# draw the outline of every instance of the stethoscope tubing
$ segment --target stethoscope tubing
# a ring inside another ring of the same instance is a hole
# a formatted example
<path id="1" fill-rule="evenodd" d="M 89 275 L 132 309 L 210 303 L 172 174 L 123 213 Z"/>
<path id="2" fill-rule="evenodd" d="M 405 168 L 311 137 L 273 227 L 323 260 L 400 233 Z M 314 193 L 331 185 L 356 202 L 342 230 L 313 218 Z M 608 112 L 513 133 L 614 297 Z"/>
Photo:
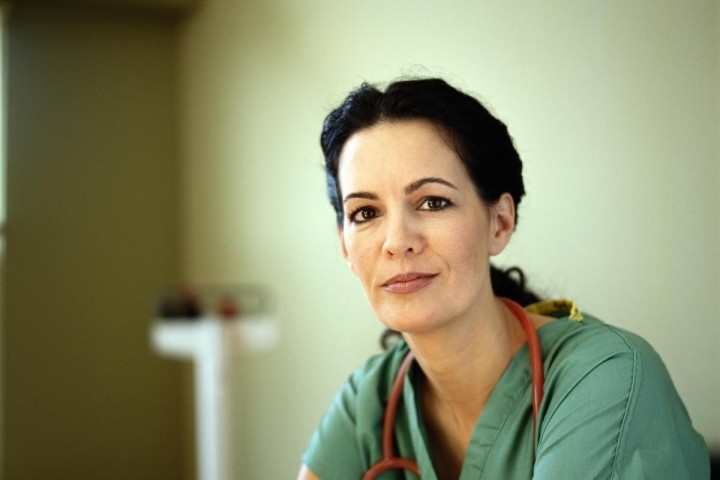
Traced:
<path id="1" fill-rule="evenodd" d="M 539 410 L 544 394 L 544 378 L 542 354 L 540 342 L 534 324 L 525 310 L 518 304 L 506 298 L 500 298 L 503 302 L 513 313 L 521 323 L 526 334 L 530 359 L 531 372 L 533 416 L 533 460 L 534 462 L 536 451 L 536 443 L 537 419 L 539 414 Z"/>
<path id="2" fill-rule="evenodd" d="M 410 366 L 414 358 L 413 353 L 409 352 L 404 359 L 395 378 L 384 416 L 382 436 L 382 459 L 371 467 L 363 476 L 361 480 L 373 480 L 382 473 L 389 470 L 400 469 L 404 469 L 409 470 L 419 476 L 419 467 L 415 461 L 395 456 L 393 449 L 393 439 L 395 418 L 398 404 L 403 391 L 404 382 L 406 377 L 406 373 Z"/>
<path id="3" fill-rule="evenodd" d="M 362 480 L 373 480 L 386 471 L 398 469 L 408 470 L 420 476 L 419 465 L 414 461 L 409 459 L 396 456 L 393 449 L 394 426 L 398 403 L 402 394 L 407 371 L 414 358 L 413 354 L 410 350 L 404 359 L 398 371 L 392 387 L 384 415 L 382 437 L 382 458 L 376 463 L 363 475 Z M 525 310 L 518 304 L 508 299 L 500 297 L 500 299 L 511 311 L 520 322 L 526 334 L 530 359 L 532 391 L 533 443 L 533 462 L 536 454 L 536 442 L 537 420 L 540 405 L 544 395 L 544 384 L 543 363 L 540 342 L 534 324 Z"/>

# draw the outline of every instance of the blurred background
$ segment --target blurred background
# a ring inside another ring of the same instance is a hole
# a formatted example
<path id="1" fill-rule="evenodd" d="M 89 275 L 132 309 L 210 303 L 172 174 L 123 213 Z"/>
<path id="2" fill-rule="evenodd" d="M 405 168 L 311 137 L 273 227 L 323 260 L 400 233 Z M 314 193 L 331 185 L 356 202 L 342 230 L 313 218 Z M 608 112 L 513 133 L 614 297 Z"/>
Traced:
<path id="1" fill-rule="evenodd" d="M 293 479 L 303 451 L 322 413 L 349 372 L 376 351 L 380 327 L 338 251 L 333 212 L 327 202 L 318 139 L 322 118 L 361 81 L 383 82 L 399 76 L 436 75 L 479 97 L 508 125 L 526 165 L 527 195 L 514 241 L 497 263 L 523 266 L 534 288 L 546 296 L 572 296 L 584 310 L 645 336 L 662 355 L 697 428 L 715 452 L 720 452 L 720 325 L 717 304 L 720 294 L 720 4 L 716 0 L 666 1 L 507 1 L 151 0 L 24 0 L 4 3 L 3 16 L 4 241 L 2 282 L 0 466 L 5 479 L 195 479 L 191 364 L 159 357 L 149 346 L 153 294 L 159 286 L 175 283 L 257 283 L 267 286 L 276 300 L 280 339 L 271 350 L 235 357 L 230 372 L 233 479 Z"/>

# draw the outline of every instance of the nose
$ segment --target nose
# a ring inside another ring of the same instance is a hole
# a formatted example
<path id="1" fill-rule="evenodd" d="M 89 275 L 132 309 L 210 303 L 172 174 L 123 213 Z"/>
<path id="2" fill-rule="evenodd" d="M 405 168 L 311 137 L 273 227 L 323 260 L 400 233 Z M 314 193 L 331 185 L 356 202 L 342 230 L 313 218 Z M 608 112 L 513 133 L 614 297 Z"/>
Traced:
<path id="1" fill-rule="evenodd" d="M 394 257 L 419 254 L 424 249 L 424 236 L 420 225 L 408 216 L 400 214 L 392 215 L 388 214 L 386 217 L 386 230 L 382 250 L 384 254 L 390 257 Z"/>

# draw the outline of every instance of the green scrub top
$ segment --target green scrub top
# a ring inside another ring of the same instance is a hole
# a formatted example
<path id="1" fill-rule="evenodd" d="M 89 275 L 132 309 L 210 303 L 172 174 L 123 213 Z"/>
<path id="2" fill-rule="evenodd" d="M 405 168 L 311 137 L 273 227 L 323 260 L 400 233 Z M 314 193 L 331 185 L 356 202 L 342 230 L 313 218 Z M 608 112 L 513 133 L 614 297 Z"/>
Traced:
<path id="1" fill-rule="evenodd" d="M 537 457 L 533 463 L 532 413 L 530 366 L 527 344 L 519 350 L 497 383 L 476 425 L 466 453 L 460 479 L 638 479 L 642 478 L 709 479 L 709 455 L 703 439 L 693 428 L 686 410 L 660 358 L 648 343 L 636 335 L 608 325 L 585 313 L 583 321 L 573 321 L 562 311 L 560 317 L 538 329 L 545 373 L 544 396 L 538 416 Z M 386 402 L 398 369 L 409 348 L 402 341 L 388 351 L 372 358 L 349 378 L 322 419 L 303 457 L 304 463 L 323 480 L 358 479 L 382 457 L 381 431 Z M 395 453 L 418 462 L 422 479 L 437 479 L 422 416 L 420 390 L 423 376 L 417 364 L 413 364 L 408 372 L 395 423 Z M 381 480 L 418 478 L 410 472 L 395 470 L 379 476 Z"/>

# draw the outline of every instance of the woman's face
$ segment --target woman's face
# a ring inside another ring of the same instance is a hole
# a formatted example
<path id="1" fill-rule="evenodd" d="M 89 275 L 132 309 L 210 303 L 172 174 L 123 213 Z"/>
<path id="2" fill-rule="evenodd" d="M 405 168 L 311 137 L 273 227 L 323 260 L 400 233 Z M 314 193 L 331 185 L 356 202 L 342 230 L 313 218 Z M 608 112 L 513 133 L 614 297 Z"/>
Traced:
<path id="1" fill-rule="evenodd" d="M 349 138 L 340 155 L 338 178 L 343 198 L 345 215 L 342 228 L 339 232 L 342 251 L 352 270 L 360 279 L 374 311 L 389 328 L 410 333 L 420 333 L 439 328 L 455 321 L 476 320 L 493 297 L 489 277 L 489 256 L 500 253 L 508 242 L 514 226 L 514 203 L 507 193 L 494 205 L 488 206 L 481 201 L 460 159 L 428 121 L 413 120 L 393 123 L 382 123 L 360 131 Z"/>

